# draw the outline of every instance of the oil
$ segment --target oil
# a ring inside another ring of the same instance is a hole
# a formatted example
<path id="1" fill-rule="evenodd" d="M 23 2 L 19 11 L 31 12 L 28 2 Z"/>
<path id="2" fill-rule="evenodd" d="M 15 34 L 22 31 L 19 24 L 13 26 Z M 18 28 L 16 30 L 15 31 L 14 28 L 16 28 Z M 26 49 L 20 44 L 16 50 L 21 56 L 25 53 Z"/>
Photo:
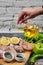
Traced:
<path id="1" fill-rule="evenodd" d="M 27 23 L 25 27 L 21 28 L 19 28 L 19 29 L 24 31 L 24 35 L 27 37 L 31 37 L 29 38 L 34 37 L 39 33 L 39 26 L 34 24 L 35 25 L 28 23 Z"/>
<path id="2" fill-rule="evenodd" d="M 26 36 L 31 38 L 32 37 L 38 36 L 37 35 L 39 32 L 39 26 L 33 25 L 29 24 L 31 25 L 28 25 L 26 30 L 26 32 L 24 28 L 24 33 Z"/>

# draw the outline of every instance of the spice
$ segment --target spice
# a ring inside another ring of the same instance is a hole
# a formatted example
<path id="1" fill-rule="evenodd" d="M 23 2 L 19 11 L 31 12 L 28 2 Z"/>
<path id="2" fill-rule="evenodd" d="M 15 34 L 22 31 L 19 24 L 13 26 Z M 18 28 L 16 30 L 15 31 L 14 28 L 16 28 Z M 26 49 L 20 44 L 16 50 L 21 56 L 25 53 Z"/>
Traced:
<path id="1" fill-rule="evenodd" d="M 5 55 L 6 58 L 11 59 L 12 57 L 12 55 L 8 52 L 6 52 Z"/>
<path id="2" fill-rule="evenodd" d="M 17 57 L 22 58 L 24 58 L 22 56 L 18 55 L 17 56 Z"/>

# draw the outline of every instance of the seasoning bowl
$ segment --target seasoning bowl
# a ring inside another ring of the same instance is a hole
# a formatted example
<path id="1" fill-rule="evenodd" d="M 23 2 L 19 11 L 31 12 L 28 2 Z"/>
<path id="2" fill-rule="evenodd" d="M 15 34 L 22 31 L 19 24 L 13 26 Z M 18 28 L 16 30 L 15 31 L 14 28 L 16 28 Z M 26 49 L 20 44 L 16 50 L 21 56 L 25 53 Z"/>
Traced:
<path id="1" fill-rule="evenodd" d="M 14 54 L 13 53 L 9 51 L 5 51 L 3 54 L 3 59 L 7 62 L 11 62 L 14 58 Z"/>
<path id="2" fill-rule="evenodd" d="M 15 60 L 21 62 L 23 61 L 25 57 L 23 53 L 16 53 L 15 56 Z"/>

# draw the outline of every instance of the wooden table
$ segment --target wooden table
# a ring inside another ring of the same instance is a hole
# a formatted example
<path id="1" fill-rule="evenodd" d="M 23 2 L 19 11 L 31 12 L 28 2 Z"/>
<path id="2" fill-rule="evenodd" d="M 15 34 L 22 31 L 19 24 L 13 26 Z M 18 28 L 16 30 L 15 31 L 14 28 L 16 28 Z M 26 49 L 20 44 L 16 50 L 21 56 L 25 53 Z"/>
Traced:
<path id="1" fill-rule="evenodd" d="M 11 63 L 7 63 L 2 59 L 0 59 L 0 63 L 2 63 L 4 65 L 25 65 L 26 62 L 30 56 L 31 52 L 27 51 L 24 52 L 25 56 L 25 60 L 22 62 L 21 63 L 16 61 L 17 60 L 12 61 Z"/>

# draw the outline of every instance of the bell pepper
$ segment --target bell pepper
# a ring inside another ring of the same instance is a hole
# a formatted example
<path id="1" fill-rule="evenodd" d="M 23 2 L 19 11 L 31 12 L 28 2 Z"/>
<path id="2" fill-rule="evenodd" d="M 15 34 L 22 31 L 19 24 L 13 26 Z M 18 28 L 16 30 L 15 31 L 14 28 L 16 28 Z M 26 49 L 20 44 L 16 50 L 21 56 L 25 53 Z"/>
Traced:
<path id="1" fill-rule="evenodd" d="M 34 45 L 34 50 L 33 50 L 35 54 L 43 54 L 43 44 L 42 43 L 38 43 Z"/>
<path id="2" fill-rule="evenodd" d="M 43 54 L 37 54 L 39 55 L 34 55 L 34 56 L 30 58 L 30 61 L 31 65 L 35 65 L 33 64 L 37 61 L 36 60 L 43 58 Z"/>

